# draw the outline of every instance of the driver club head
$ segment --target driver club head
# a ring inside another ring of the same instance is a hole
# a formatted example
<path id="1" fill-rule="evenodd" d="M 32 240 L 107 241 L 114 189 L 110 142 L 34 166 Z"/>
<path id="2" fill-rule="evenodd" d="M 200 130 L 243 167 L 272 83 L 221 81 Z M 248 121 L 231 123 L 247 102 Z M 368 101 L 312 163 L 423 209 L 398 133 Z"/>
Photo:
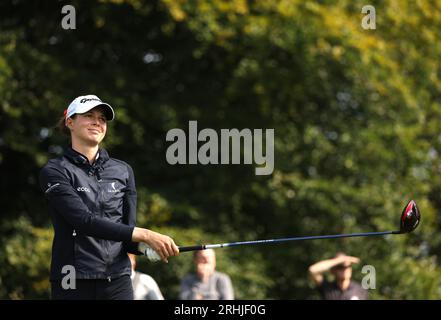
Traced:
<path id="1" fill-rule="evenodd" d="M 404 208 L 401 216 L 400 223 L 400 228 L 399 233 L 409 233 L 416 229 L 420 222 L 421 217 L 420 212 L 415 201 L 411 200 Z"/>

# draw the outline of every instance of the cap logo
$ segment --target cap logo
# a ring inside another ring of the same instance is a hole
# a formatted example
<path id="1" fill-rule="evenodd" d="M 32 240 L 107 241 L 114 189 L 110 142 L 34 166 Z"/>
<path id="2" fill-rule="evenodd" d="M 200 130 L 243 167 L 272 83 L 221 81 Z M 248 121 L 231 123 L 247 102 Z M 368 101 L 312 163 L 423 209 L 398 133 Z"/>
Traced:
<path id="1" fill-rule="evenodd" d="M 80 100 L 80 103 L 84 103 L 90 101 L 97 101 L 101 102 L 101 100 L 96 98 L 84 98 Z"/>

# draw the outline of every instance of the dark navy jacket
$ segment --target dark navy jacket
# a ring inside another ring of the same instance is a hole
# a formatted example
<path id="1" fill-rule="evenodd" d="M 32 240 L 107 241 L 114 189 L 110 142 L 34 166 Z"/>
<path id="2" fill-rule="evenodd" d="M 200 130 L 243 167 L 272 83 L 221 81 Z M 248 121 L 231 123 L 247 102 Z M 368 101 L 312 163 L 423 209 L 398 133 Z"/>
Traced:
<path id="1" fill-rule="evenodd" d="M 111 158 L 104 149 L 100 149 L 94 164 L 90 165 L 86 157 L 69 147 L 65 151 L 63 156 L 50 160 L 40 172 L 40 185 L 48 200 L 49 210 L 55 231 L 52 250 L 51 272 L 50 280 L 61 280 L 67 273 L 63 273 L 63 267 L 69 265 L 74 266 L 77 279 L 109 279 L 131 274 L 131 266 L 126 252 L 139 254 L 136 243 L 131 242 L 131 237 L 136 221 L 136 210 L 137 198 L 134 175 L 131 167 L 125 162 Z"/>

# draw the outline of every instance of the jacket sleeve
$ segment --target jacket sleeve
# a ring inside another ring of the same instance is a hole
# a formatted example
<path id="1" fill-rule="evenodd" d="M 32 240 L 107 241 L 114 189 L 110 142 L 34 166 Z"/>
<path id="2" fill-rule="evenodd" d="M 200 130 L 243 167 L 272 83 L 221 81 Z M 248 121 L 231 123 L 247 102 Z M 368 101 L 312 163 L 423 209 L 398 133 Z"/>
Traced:
<path id="1" fill-rule="evenodd" d="M 123 222 L 127 225 L 133 228 L 136 226 L 137 202 L 137 194 L 135 180 L 133 170 L 127 163 L 128 173 L 128 179 L 127 188 L 124 196 L 123 205 L 123 216 L 124 214 Z M 125 242 L 125 247 L 127 252 L 139 255 L 143 254 L 138 250 L 138 243 L 129 241 L 130 242 Z"/>
<path id="2" fill-rule="evenodd" d="M 119 223 L 112 222 L 108 220 L 95 216 L 84 203 L 71 184 L 66 174 L 57 168 L 47 165 L 40 172 L 39 180 L 40 186 L 48 200 L 50 205 L 75 229 L 86 235 L 107 240 L 120 241 L 131 241 L 131 239 L 134 227 Z"/>

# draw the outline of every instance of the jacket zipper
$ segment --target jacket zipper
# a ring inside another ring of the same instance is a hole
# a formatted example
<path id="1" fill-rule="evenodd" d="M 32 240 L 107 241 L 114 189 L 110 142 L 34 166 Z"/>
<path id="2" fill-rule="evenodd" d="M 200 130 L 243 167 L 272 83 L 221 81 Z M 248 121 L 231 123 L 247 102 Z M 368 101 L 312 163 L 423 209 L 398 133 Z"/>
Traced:
<path id="1" fill-rule="evenodd" d="M 75 268 L 76 259 L 76 255 L 77 245 L 76 238 L 77 234 L 75 229 L 73 229 L 72 238 L 73 236 L 73 260 L 74 266 Z"/>
<path id="2" fill-rule="evenodd" d="M 96 175 L 95 174 L 97 184 L 98 186 L 99 194 L 99 198 L 98 202 L 100 217 L 104 217 L 103 211 L 104 191 L 102 188 L 101 183 L 101 178 L 100 181 Z M 105 251 L 106 257 L 106 268 L 105 272 L 107 276 L 106 278 L 110 283 L 111 281 L 111 275 L 109 274 L 110 258 L 110 254 L 108 245 L 108 241 L 104 240 L 103 242 L 103 246 Z"/>

